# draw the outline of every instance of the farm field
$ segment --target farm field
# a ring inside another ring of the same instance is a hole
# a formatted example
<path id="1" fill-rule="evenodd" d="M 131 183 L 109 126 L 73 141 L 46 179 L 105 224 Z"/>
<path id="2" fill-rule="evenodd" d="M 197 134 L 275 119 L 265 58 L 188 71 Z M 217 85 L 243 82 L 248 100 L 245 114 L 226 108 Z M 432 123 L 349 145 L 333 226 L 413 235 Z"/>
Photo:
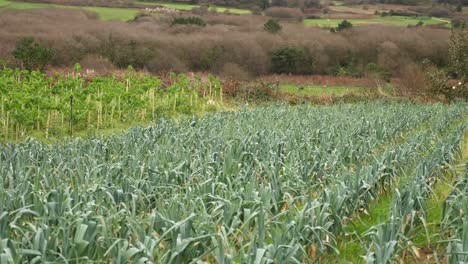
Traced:
<path id="1" fill-rule="evenodd" d="M 51 78 L 40 72 L 35 71 L 30 72 L 5 68 L 0 70 L 0 141 L 11 140 L 22 140 L 31 135 L 45 140 L 60 139 L 72 133 L 76 136 L 88 136 L 98 132 L 107 131 L 116 131 L 136 125 L 146 125 L 162 117 L 175 117 L 182 114 L 191 115 L 212 111 L 222 108 L 222 88 L 220 80 L 210 75 L 207 80 L 201 80 L 200 76 L 192 80 L 183 74 L 171 74 L 165 81 L 155 76 L 141 75 L 128 68 L 123 78 L 111 77 L 96 77 L 90 82 L 77 70 L 72 74 Z M 73 122 L 70 128 L 70 96 L 73 96 Z"/>
<path id="2" fill-rule="evenodd" d="M 436 18 L 424 17 L 418 18 L 399 16 L 387 16 L 385 17 L 378 17 L 362 19 L 346 19 L 350 22 L 354 25 L 361 25 L 380 24 L 396 26 L 401 26 L 405 27 L 409 25 L 415 25 L 421 21 L 426 25 L 445 24 L 450 26 L 450 21 L 442 19 Z M 339 23 L 345 19 L 328 19 L 324 18 L 322 19 L 305 19 L 304 24 L 308 26 L 329 27 L 337 27 Z"/>
<path id="3" fill-rule="evenodd" d="M 309 105 L 297 106 L 275 105 L 231 113 L 225 112 L 210 114 L 200 117 L 186 117 L 176 121 L 164 119 L 149 128 L 134 128 L 121 135 L 72 140 L 48 145 L 31 139 L 22 143 L 1 145 L 0 161 L 0 215 L 1 259 L 10 262 L 48 262 L 189 263 L 304 263 L 323 262 L 344 250 L 341 244 L 353 242 L 359 253 L 376 263 L 385 263 L 410 258 L 417 260 L 417 248 L 413 246 L 413 238 L 424 230 L 427 213 L 426 203 L 431 199 L 431 190 L 461 156 L 466 128 L 467 103 L 455 103 L 451 105 L 376 102 L 317 107 Z M 462 260 L 466 257 L 461 251 L 460 239 L 468 226 L 466 218 L 459 212 L 468 210 L 463 194 L 467 191 L 462 179 L 467 172 L 465 168 L 452 177 L 460 180 L 448 202 L 440 230 L 442 236 L 433 243 L 439 245 L 438 257 Z M 375 205 L 385 201 L 386 196 L 391 196 L 389 209 L 380 214 L 381 218 L 365 227 L 362 236 L 350 235 L 364 213 L 374 214 Z"/>
<path id="4" fill-rule="evenodd" d="M 257 0 L 201 1 L 149 0 L 0 0 L 0 264 L 23 263 L 57 263 L 280 264 L 346 263 L 386 264 L 403 263 L 468 263 L 468 36 L 466 3 L 426 0 L 389 2 Z"/>

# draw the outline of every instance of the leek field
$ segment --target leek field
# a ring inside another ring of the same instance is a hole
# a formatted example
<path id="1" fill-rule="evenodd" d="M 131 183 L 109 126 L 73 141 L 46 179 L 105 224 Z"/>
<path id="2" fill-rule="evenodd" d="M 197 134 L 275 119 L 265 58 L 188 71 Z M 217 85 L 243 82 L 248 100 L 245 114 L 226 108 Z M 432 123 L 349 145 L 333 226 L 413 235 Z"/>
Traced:
<path id="1" fill-rule="evenodd" d="M 21 143 L 0 145 L 0 263 L 289 263 L 335 263 L 346 258 L 347 246 L 353 246 L 354 263 L 391 263 L 397 261 L 421 261 L 420 237 L 432 257 L 455 263 L 468 260 L 466 252 L 468 228 L 467 168 L 454 169 L 462 157 L 468 105 L 460 102 L 449 105 L 382 102 L 347 104 L 331 106 L 297 106 L 277 105 L 208 114 L 201 117 L 182 117 L 177 120 L 161 119 L 153 126 L 145 128 L 133 128 L 122 134 L 84 139 L 76 138 L 53 144 L 43 144 L 31 138 Z M 435 189 L 449 182 L 449 195 L 439 202 L 441 218 L 436 226 L 430 223 L 428 204 L 433 198 Z M 371 224 L 364 225 L 362 219 L 373 213 L 386 200 L 380 197 L 388 197 L 389 205 Z"/>

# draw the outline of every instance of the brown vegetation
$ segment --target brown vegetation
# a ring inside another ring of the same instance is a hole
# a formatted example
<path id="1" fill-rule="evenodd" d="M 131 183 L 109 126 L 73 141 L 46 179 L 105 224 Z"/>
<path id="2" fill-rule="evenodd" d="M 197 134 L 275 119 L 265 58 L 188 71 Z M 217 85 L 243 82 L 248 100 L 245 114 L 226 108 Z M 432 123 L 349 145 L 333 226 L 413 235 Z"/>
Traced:
<path id="1" fill-rule="evenodd" d="M 304 13 L 300 9 L 296 8 L 280 7 L 272 7 L 265 10 L 265 15 L 275 18 L 282 19 L 288 19 L 293 20 L 302 21 Z"/>
<path id="2" fill-rule="evenodd" d="M 427 94 L 426 83 L 426 75 L 421 65 L 412 63 L 407 65 L 401 69 L 399 81 L 397 83 L 397 88 L 399 93 L 405 96 L 421 96 Z"/>
<path id="3" fill-rule="evenodd" d="M 299 48 L 312 59 L 311 74 L 333 74 L 337 72 L 337 68 L 350 67 L 360 75 L 365 75 L 366 66 L 370 63 L 375 63 L 396 75 L 401 67 L 411 62 L 418 62 L 426 58 L 438 65 L 446 65 L 447 50 L 450 31 L 441 29 L 417 28 L 410 29 L 386 26 L 362 26 L 338 33 L 331 33 L 322 29 L 303 26 L 302 24 L 282 22 L 283 30 L 277 34 L 266 33 L 263 28 L 266 18 L 258 16 L 233 16 L 218 14 L 208 14 L 202 17 L 208 26 L 202 27 L 183 25 L 170 26 L 172 16 L 146 16 L 129 23 L 114 21 L 99 21 L 93 12 L 59 9 L 46 9 L 24 11 L 5 11 L 0 17 L 0 58 L 14 61 L 11 52 L 20 38 L 27 36 L 34 37 L 47 47 L 53 47 L 56 51 L 53 63 L 54 67 L 70 66 L 77 62 L 84 62 L 86 67 L 107 68 L 111 63 L 116 67 L 125 68 L 129 65 L 152 72 L 179 71 L 207 71 L 219 74 L 244 76 L 244 72 L 250 76 L 263 75 L 271 72 L 271 53 L 276 50 L 287 47 Z"/>

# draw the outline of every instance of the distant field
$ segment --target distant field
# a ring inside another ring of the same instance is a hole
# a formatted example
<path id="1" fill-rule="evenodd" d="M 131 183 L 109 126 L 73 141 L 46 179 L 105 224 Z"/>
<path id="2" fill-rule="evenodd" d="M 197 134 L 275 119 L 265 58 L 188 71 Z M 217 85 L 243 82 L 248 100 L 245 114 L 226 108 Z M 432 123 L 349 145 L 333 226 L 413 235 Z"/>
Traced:
<path id="1" fill-rule="evenodd" d="M 444 19 L 427 17 L 414 18 L 410 17 L 398 16 L 388 16 L 384 17 L 378 17 L 367 19 L 346 19 L 354 25 L 360 25 L 381 24 L 397 26 L 401 26 L 416 25 L 420 20 L 426 25 L 431 25 L 443 23 L 449 23 L 449 21 Z M 305 19 L 304 21 L 305 25 L 309 26 L 328 27 L 336 27 L 343 19 Z"/>
<path id="2" fill-rule="evenodd" d="M 302 90 L 299 85 L 293 84 L 284 84 L 280 85 L 280 91 L 298 95 L 311 96 L 320 96 L 326 94 L 331 95 L 335 95 L 339 96 L 351 93 L 363 93 L 369 90 L 369 88 L 360 87 L 338 86 L 326 86 L 316 85 L 306 86 L 302 86 Z"/>
<path id="3" fill-rule="evenodd" d="M 136 16 L 139 12 L 140 11 L 136 9 L 126 8 L 118 8 L 96 7 L 83 7 L 82 9 L 93 11 L 97 13 L 101 19 L 106 20 L 120 20 L 127 21 L 135 18 Z M 71 7 L 74 8 L 76 7 Z"/>
<path id="4" fill-rule="evenodd" d="M 37 3 L 17 2 L 4 0 L 0 0 L 0 11 L 8 9 L 24 9 L 47 8 L 69 8 L 82 9 L 92 11 L 97 13 L 101 20 L 120 20 L 127 21 L 135 18 L 139 11 L 137 8 L 122 8 L 100 7 L 96 7 L 92 6 L 84 7 L 73 6 L 59 5 L 43 3 Z M 159 5 L 179 10 L 190 10 L 195 7 L 199 7 L 199 5 L 180 4 L 168 3 L 157 3 L 137 2 L 137 4 L 144 5 Z M 220 7 L 212 7 L 217 12 L 224 12 L 227 10 L 234 14 L 251 14 L 250 10 L 245 9 L 241 9 Z"/>
<path id="5" fill-rule="evenodd" d="M 69 8 L 82 9 L 92 11 L 97 13 L 101 20 L 121 20 L 125 21 L 133 19 L 137 15 L 139 11 L 138 9 L 126 8 L 120 8 L 98 7 L 87 7 L 69 6 L 49 4 L 37 3 L 17 2 L 2 0 L 0 0 L 0 11 L 8 9 L 24 9 L 47 8 Z"/>
<path id="6" fill-rule="evenodd" d="M 140 1 L 141 2 L 137 2 L 138 4 L 151 5 L 158 5 L 178 10 L 183 10 L 188 11 L 194 8 L 199 7 L 201 5 L 191 4 L 166 3 L 144 2 Z M 219 12 L 221 13 L 226 11 L 227 10 L 232 13 L 235 14 L 250 14 L 251 12 L 252 11 L 246 9 L 230 8 L 214 6 L 210 6 L 210 10 L 212 8 L 217 11 L 215 12 Z"/>

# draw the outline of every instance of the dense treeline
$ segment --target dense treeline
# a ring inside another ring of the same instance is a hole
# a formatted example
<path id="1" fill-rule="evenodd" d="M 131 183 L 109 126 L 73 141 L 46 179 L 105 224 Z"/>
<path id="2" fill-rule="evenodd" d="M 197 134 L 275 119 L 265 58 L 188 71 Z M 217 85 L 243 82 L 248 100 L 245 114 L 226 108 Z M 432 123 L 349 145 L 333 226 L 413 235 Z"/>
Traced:
<path id="1" fill-rule="evenodd" d="M 126 68 L 128 65 L 153 72 L 178 71 L 202 71 L 253 76 L 275 72 L 285 72 L 307 74 L 335 74 L 356 76 L 370 74 L 395 75 L 407 65 L 427 59 L 441 67 L 447 63 L 448 46 L 450 31 L 442 29 L 420 28 L 405 28 L 378 26 L 362 26 L 334 33 L 322 29 L 303 26 L 301 23 L 292 23 L 281 22 L 282 30 L 277 33 L 269 33 L 263 28 L 267 18 L 258 16 L 233 16 L 209 14 L 202 18 L 208 26 L 180 25 L 171 26 L 172 18 L 143 16 L 133 22 L 128 23 L 115 21 L 111 22 L 100 21 L 93 13 L 83 11 L 61 10 L 33 10 L 29 11 L 10 11 L 3 13 L 0 19 L 0 40 L 0 58 L 13 63 L 17 62 L 12 54 L 18 41 L 27 36 L 35 37 L 39 42 L 55 51 L 52 66 L 70 66 L 79 61 L 84 68 L 110 70 L 114 67 Z M 286 49 L 282 56 L 292 60 L 287 62 L 298 67 L 291 69 L 275 69 L 274 57 Z"/>

